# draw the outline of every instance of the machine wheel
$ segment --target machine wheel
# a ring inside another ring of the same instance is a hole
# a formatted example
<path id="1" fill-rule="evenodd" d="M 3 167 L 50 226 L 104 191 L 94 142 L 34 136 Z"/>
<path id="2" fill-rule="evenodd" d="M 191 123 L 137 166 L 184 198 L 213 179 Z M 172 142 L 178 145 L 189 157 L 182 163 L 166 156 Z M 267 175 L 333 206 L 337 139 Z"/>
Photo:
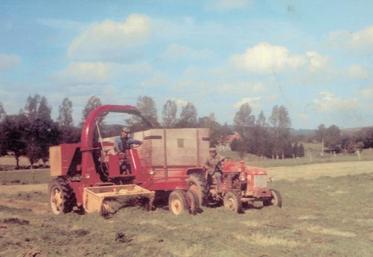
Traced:
<path id="1" fill-rule="evenodd" d="M 277 206 L 281 208 L 282 206 L 282 198 L 280 192 L 274 189 L 271 189 L 272 199 L 270 201 L 270 205 Z"/>
<path id="2" fill-rule="evenodd" d="M 179 215 L 187 210 L 188 205 L 187 207 L 186 195 L 184 191 L 182 190 L 173 190 L 169 196 L 169 200 L 168 203 L 169 209 L 173 214 L 178 215 Z"/>
<path id="3" fill-rule="evenodd" d="M 58 177 L 50 182 L 49 186 L 50 202 L 51 208 L 53 213 L 57 215 L 61 214 L 62 213 L 66 213 L 71 212 L 73 208 L 76 204 L 75 194 L 74 194 L 73 190 L 66 179 L 62 177 Z"/>
<path id="4" fill-rule="evenodd" d="M 202 174 L 192 173 L 194 174 L 190 174 L 187 180 L 188 185 L 190 190 L 195 192 L 198 198 L 200 204 L 206 205 L 204 200 L 205 200 L 208 194 L 208 191 L 207 182 L 205 178 Z"/>
<path id="5" fill-rule="evenodd" d="M 198 197 L 198 196 L 195 191 L 189 190 L 186 193 L 186 199 L 188 206 L 188 207 L 190 214 L 194 215 L 197 214 L 200 210 L 200 203 Z"/>
<path id="6" fill-rule="evenodd" d="M 155 200 L 153 196 L 152 198 L 148 198 L 144 199 L 145 203 L 144 201 L 144 207 L 146 211 L 152 211 L 156 209 L 154 205 L 154 200 Z"/>
<path id="7" fill-rule="evenodd" d="M 241 213 L 242 211 L 241 199 L 240 198 L 238 195 L 231 191 L 230 191 L 226 193 L 223 200 L 224 204 L 224 207 L 228 209 L 237 213 Z"/>

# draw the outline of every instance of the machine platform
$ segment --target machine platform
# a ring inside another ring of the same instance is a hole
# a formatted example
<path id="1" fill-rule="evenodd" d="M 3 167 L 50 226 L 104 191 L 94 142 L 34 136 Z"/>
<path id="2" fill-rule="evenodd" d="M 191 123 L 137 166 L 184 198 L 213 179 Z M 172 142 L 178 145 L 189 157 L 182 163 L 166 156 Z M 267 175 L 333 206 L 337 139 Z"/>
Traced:
<path id="1" fill-rule="evenodd" d="M 140 198 L 147 199 L 150 203 L 154 198 L 154 192 L 134 184 L 129 184 L 125 185 L 110 185 L 104 186 L 88 187 L 84 189 L 84 193 L 83 198 L 84 202 L 83 203 L 84 208 L 87 213 L 98 212 L 102 213 L 104 211 L 111 208 L 108 203 L 111 201 L 126 202 L 131 200 L 142 199 Z"/>

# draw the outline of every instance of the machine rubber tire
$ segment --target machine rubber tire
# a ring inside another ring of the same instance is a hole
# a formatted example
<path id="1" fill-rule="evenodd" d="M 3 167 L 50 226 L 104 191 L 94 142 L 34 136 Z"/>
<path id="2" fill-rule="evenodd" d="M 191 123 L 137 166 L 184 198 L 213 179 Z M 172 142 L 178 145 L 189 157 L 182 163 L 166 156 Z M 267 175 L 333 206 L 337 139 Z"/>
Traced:
<path id="1" fill-rule="evenodd" d="M 192 190 L 188 190 L 186 193 L 186 200 L 188 205 L 189 213 L 193 215 L 196 215 L 199 211 L 200 213 L 201 207 L 200 209 L 200 204 L 198 196 L 196 192 Z"/>
<path id="2" fill-rule="evenodd" d="M 49 187 L 50 205 L 53 213 L 57 215 L 61 214 L 62 213 L 67 213 L 72 211 L 74 206 L 76 205 L 76 199 L 73 190 L 66 179 L 62 177 L 57 177 L 59 178 L 54 179 L 49 183 Z"/>
<path id="3" fill-rule="evenodd" d="M 188 208 L 188 207 L 186 199 L 186 193 L 182 190 L 175 190 L 170 193 L 168 203 L 169 210 L 175 215 L 179 215 L 186 211 Z"/>
<path id="4" fill-rule="evenodd" d="M 272 198 L 270 202 L 271 205 L 280 207 L 281 209 L 282 205 L 282 198 L 280 192 L 274 189 L 271 189 Z"/>
<path id="5" fill-rule="evenodd" d="M 189 190 L 191 190 L 195 192 L 198 198 L 200 204 L 205 205 L 206 205 L 206 201 L 208 194 L 208 190 L 207 181 L 203 175 L 202 174 L 194 173 L 192 174 L 190 174 L 187 180 L 188 186 L 189 186 Z"/>
<path id="6" fill-rule="evenodd" d="M 241 213 L 242 211 L 242 205 L 240 197 L 235 193 L 231 191 L 228 191 L 224 196 L 223 200 L 224 206 L 225 208 L 235 212 L 237 213 Z"/>

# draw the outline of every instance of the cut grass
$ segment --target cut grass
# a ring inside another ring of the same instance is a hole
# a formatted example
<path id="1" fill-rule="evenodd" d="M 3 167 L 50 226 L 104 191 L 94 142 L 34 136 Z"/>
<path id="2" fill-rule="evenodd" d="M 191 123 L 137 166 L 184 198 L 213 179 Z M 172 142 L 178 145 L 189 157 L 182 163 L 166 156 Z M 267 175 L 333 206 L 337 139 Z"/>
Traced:
<path id="1" fill-rule="evenodd" d="M 17 208 L 0 206 L 0 256 L 21 256 L 31 250 L 38 251 L 44 256 L 159 256 L 279 256 L 351 256 L 372 257 L 373 230 L 372 226 L 373 212 L 370 202 L 373 191 L 373 173 L 334 177 L 323 177 L 293 181 L 287 180 L 275 180 L 272 185 L 282 193 L 284 201 L 284 208 L 270 207 L 259 209 L 250 209 L 240 215 L 227 211 L 223 208 L 204 208 L 204 213 L 194 216 L 186 215 L 174 216 L 168 211 L 160 208 L 152 212 L 147 212 L 137 206 L 122 209 L 110 219 L 104 219 L 97 214 L 81 215 L 74 213 L 59 216 L 55 216 L 49 212 L 39 213 L 34 210 L 21 210 Z M 18 185 L 11 191 L 12 186 L 1 186 L 0 200 L 22 203 L 28 198 L 29 204 L 38 203 L 47 204 L 48 199 L 45 186 Z M 6 223 L 2 221 L 16 218 L 24 224 Z M 23 187 L 28 187 L 29 191 L 17 192 Z M 331 192 L 345 192 L 342 194 L 328 194 Z"/>

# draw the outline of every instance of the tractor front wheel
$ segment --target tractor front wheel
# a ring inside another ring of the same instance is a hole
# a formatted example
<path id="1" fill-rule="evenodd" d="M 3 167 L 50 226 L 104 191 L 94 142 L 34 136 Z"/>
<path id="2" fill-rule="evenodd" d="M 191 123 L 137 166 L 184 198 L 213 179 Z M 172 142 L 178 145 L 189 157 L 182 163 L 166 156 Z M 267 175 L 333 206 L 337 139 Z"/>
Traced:
<path id="1" fill-rule="evenodd" d="M 201 211 L 200 204 L 198 196 L 195 191 L 191 190 L 188 190 L 186 193 L 186 199 L 189 211 L 190 214 L 195 215 L 199 212 Z"/>
<path id="2" fill-rule="evenodd" d="M 225 208 L 235 212 L 237 213 L 241 213 L 242 211 L 241 200 L 239 196 L 233 192 L 230 191 L 226 193 L 223 200 Z"/>
<path id="3" fill-rule="evenodd" d="M 280 192 L 274 189 L 271 189 L 271 191 L 272 197 L 271 202 L 270 204 L 274 206 L 277 206 L 281 208 L 282 206 L 282 198 Z"/>
<path id="4" fill-rule="evenodd" d="M 50 203 L 51 208 L 53 213 L 57 215 L 61 214 L 62 213 L 66 213 L 71 212 L 76 203 L 75 196 L 73 190 L 66 179 L 62 177 L 60 177 L 51 181 L 49 185 Z"/>
<path id="5" fill-rule="evenodd" d="M 169 210 L 175 215 L 179 215 L 186 211 L 187 209 L 186 193 L 182 190 L 173 190 L 169 196 L 169 202 L 168 200 Z"/>

